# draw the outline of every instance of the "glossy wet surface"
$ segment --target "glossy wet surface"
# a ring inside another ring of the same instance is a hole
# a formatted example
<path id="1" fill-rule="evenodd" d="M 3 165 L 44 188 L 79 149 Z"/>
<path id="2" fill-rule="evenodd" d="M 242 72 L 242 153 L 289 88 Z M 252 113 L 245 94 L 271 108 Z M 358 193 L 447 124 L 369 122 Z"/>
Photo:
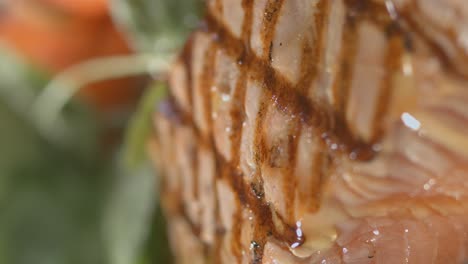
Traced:
<path id="1" fill-rule="evenodd" d="M 175 219 L 171 230 L 173 246 L 180 262 L 247 263 L 460 263 L 468 253 L 467 162 L 468 99 L 466 72 L 463 28 L 453 26 L 451 20 L 438 14 L 438 7 L 457 14 L 462 22 L 468 19 L 467 4 L 454 0 L 438 4 L 434 0 L 423 7 L 421 1 L 388 1 L 210 0 L 205 23 L 191 38 L 175 65 L 170 80 L 172 96 L 163 110 L 155 115 L 155 136 L 150 145 L 156 162 L 165 174 L 164 202 L 169 219 Z M 191 233 L 180 242 L 179 232 Z M 426 18 L 434 12 L 441 16 L 433 20 Z"/>

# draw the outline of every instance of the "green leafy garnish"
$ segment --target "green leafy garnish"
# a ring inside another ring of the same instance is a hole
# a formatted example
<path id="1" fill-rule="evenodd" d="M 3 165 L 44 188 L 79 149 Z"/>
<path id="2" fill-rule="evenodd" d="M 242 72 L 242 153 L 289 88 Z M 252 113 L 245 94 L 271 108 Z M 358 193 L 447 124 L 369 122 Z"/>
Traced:
<path id="1" fill-rule="evenodd" d="M 155 83 L 149 87 L 143 96 L 136 112 L 130 122 L 126 135 L 124 147 L 125 151 L 125 160 L 127 165 L 132 168 L 138 167 L 142 162 L 146 161 L 146 145 L 153 126 L 152 119 L 156 106 L 160 100 L 164 98 L 167 92 L 167 87 L 161 83 Z"/>
<path id="2" fill-rule="evenodd" d="M 46 75 L 27 64 L 7 48 L 0 48 L 0 145 L 2 149 L 0 153 L 0 264 L 28 264 L 32 263 L 43 264 L 82 263 L 99 264 L 106 263 L 100 231 L 99 213 L 102 209 L 101 201 L 108 178 L 105 167 L 97 152 L 97 131 L 92 115 L 77 102 L 72 102 L 65 110 L 63 114 L 73 133 L 67 146 L 53 143 L 40 132 L 30 107 L 43 86 L 47 81 Z"/>
<path id="3" fill-rule="evenodd" d="M 182 46 L 188 34 L 196 27 L 204 5 L 204 0 L 113 0 L 111 5 L 113 16 L 118 25 L 120 25 L 129 36 L 131 41 L 136 44 L 138 50 L 146 52 L 175 51 Z"/>

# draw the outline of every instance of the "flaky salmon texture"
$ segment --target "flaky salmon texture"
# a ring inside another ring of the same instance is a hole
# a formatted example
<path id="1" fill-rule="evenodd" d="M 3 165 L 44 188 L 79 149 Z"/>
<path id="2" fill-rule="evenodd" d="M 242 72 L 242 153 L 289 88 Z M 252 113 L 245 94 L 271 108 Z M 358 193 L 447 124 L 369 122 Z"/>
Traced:
<path id="1" fill-rule="evenodd" d="M 163 177 L 162 199 L 169 224 L 170 240 L 178 263 L 389 263 L 462 263 L 468 259 L 468 2 L 464 0 L 361 0 L 212 0 L 207 2 L 206 18 L 200 29 L 194 32 L 170 74 L 170 96 L 154 115 L 154 136 L 149 143 L 152 156 Z"/>

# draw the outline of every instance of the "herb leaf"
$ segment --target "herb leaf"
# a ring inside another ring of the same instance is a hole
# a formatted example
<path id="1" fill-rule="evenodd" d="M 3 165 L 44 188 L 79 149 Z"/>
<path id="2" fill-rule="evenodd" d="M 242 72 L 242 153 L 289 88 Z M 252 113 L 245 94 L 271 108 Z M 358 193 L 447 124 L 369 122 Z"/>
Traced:
<path id="1" fill-rule="evenodd" d="M 115 20 L 130 37 L 132 42 L 134 42 L 138 50 L 147 52 L 156 51 L 168 51 L 180 48 L 187 36 L 197 25 L 197 22 L 202 12 L 204 1 L 198 0 L 113 0 L 111 6 L 112 13 Z"/>

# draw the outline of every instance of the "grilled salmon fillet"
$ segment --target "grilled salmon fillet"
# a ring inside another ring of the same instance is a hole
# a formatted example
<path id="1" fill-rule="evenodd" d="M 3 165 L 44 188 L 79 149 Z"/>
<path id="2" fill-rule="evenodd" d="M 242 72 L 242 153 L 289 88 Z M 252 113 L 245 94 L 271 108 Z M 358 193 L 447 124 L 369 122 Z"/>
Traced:
<path id="1" fill-rule="evenodd" d="M 154 115 L 154 134 L 148 145 L 155 163 L 163 175 L 162 201 L 169 222 L 171 243 L 178 263 L 415 263 L 463 263 L 468 257 L 468 1 L 460 0 L 207 0 L 206 18 L 200 28 L 192 35 L 170 73 L 170 95 Z"/>

